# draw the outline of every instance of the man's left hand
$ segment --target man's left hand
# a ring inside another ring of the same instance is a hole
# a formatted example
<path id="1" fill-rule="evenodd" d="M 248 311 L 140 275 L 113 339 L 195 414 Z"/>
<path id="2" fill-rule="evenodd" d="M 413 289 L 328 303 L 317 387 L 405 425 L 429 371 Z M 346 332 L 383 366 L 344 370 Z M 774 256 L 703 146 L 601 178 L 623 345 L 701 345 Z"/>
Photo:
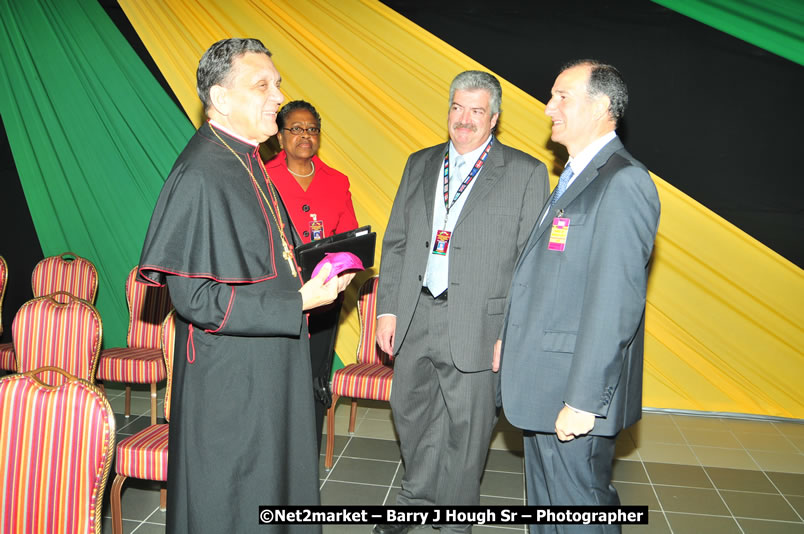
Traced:
<path id="1" fill-rule="evenodd" d="M 569 441 L 573 439 L 587 434 L 593 429 L 595 421 L 595 414 L 585 413 L 580 413 L 565 405 L 559 413 L 555 425 L 555 431 L 560 441 Z"/>

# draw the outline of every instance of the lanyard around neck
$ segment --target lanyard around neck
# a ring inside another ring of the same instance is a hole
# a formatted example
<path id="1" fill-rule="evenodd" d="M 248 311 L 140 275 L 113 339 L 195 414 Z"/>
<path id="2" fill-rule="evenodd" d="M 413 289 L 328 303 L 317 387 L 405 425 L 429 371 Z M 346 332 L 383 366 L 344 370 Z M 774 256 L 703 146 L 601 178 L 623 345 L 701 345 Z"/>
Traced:
<path id="1" fill-rule="evenodd" d="M 494 136 L 492 136 L 485 148 L 474 165 L 466 178 L 459 187 L 455 194 L 451 203 L 449 201 L 449 173 L 450 169 L 449 156 L 449 148 L 447 149 L 444 160 L 444 171 L 443 169 L 444 182 L 443 189 L 444 193 L 444 203 L 446 211 L 444 226 L 446 226 L 450 210 L 454 205 L 471 182 L 481 169 L 491 148 L 494 141 Z"/>

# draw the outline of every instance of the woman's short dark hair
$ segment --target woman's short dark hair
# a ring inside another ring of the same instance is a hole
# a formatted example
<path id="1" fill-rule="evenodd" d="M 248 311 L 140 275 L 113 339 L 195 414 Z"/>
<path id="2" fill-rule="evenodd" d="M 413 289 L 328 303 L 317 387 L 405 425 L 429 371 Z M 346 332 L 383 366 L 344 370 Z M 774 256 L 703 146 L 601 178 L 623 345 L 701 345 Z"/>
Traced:
<path id="1" fill-rule="evenodd" d="M 294 100 L 284 105 L 277 114 L 276 121 L 277 125 L 280 130 L 284 127 L 287 115 L 296 110 L 304 109 L 310 112 L 314 117 L 320 129 L 321 123 L 321 118 L 314 106 L 308 102 L 301 100 Z"/>
<path id="2" fill-rule="evenodd" d="M 232 73 L 234 60 L 248 52 L 261 53 L 271 57 L 271 53 L 260 40 L 251 38 L 229 38 L 217 42 L 210 46 L 200 59 L 197 70 L 197 93 L 207 111 L 211 107 L 210 90 L 214 85 L 225 85 Z"/>

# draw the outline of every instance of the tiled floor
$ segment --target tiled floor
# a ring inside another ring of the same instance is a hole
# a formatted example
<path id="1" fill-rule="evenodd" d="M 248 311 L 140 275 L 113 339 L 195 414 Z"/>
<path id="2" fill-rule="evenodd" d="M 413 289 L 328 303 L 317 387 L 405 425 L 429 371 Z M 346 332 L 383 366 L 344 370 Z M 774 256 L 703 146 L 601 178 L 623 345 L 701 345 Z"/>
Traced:
<path id="1" fill-rule="evenodd" d="M 623 533 L 723 533 L 768 534 L 804 533 L 804 424 L 657 413 L 646 413 L 640 422 L 620 435 L 613 477 L 623 504 L 649 505 L 649 525 L 623 527 Z M 323 504 L 394 504 L 404 468 L 399 457 L 399 450 L 388 404 L 361 401 L 354 436 L 347 435 L 349 404 L 341 400 L 336 411 L 335 464 L 328 473 L 320 460 L 321 496 Z M 481 503 L 491 505 L 525 504 L 521 434 L 502 419 L 495 433 L 481 489 Z M 124 532 L 142 534 L 165 533 L 165 513 L 159 510 L 159 484 L 128 479 L 123 489 Z M 107 391 L 117 418 L 118 440 L 149 425 L 149 400 L 146 388 L 134 392 L 131 419 L 123 417 L 123 391 L 120 384 L 107 384 Z M 371 528 L 363 525 L 324 526 L 325 534 L 367 534 Z M 524 531 L 524 527 L 477 526 L 473 530 L 476 534 Z M 111 533 L 108 499 L 104 512 L 104 532 Z"/>

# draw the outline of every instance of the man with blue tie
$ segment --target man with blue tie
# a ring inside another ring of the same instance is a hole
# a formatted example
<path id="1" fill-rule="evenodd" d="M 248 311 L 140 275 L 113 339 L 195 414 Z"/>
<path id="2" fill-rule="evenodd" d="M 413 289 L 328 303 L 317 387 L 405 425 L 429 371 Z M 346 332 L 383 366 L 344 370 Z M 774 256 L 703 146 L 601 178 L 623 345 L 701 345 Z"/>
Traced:
<path id="1" fill-rule="evenodd" d="M 493 428 L 497 420 L 495 375 L 491 372 L 493 347 L 501 328 L 505 299 L 515 262 L 525 244 L 548 193 L 546 166 L 530 156 L 500 143 L 493 134 L 500 113 L 501 87 L 496 77 L 481 71 L 467 71 L 458 75 L 451 84 L 448 123 L 449 142 L 412 153 L 405 168 L 384 236 L 378 290 L 377 342 L 382 350 L 395 356 L 391 404 L 405 468 L 397 505 L 473 505 L 479 503 L 479 487 Z M 411 528 L 405 525 L 376 525 L 376 534 L 402 534 Z M 444 525 L 440 532 L 471 532 L 471 525 Z"/>
<path id="2" fill-rule="evenodd" d="M 495 353 L 495 368 L 501 365 L 502 404 L 508 421 L 525 431 L 524 441 L 528 505 L 618 505 L 619 499 L 610 479 L 617 433 L 641 418 L 643 350 L 647 276 L 660 213 L 658 194 L 647 170 L 627 152 L 614 131 L 627 106 L 627 88 L 617 68 L 591 60 L 581 60 L 567 65 L 555 81 L 545 113 L 552 119 L 552 140 L 566 146 L 570 159 L 516 266 L 513 277 L 503 331 Z M 558 525 L 531 525 L 531 532 L 620 532 L 619 525 L 576 526 Z"/>

